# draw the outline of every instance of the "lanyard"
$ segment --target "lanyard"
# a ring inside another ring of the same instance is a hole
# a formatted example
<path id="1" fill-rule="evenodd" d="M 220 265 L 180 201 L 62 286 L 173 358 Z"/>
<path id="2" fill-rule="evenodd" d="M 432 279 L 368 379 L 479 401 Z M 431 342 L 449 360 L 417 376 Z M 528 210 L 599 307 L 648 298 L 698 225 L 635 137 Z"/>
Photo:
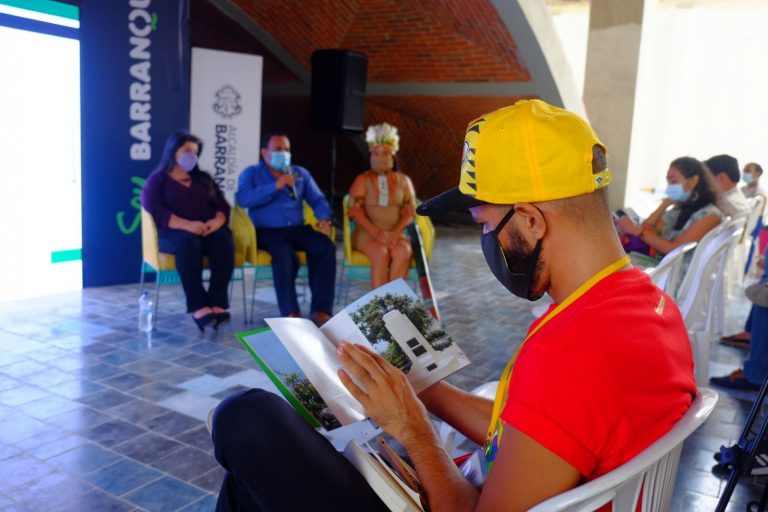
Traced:
<path id="1" fill-rule="evenodd" d="M 496 430 L 496 426 L 499 420 L 502 406 L 506 399 L 512 372 L 517 358 L 524 344 L 546 324 L 553 318 L 575 301 L 586 293 L 596 284 L 606 277 L 614 273 L 625 266 L 630 263 L 630 257 L 625 256 L 599 271 L 583 284 L 556 307 L 531 330 L 520 345 L 516 350 L 507 364 L 502 374 L 496 393 L 491 421 L 487 434 L 486 443 L 491 443 Z"/>

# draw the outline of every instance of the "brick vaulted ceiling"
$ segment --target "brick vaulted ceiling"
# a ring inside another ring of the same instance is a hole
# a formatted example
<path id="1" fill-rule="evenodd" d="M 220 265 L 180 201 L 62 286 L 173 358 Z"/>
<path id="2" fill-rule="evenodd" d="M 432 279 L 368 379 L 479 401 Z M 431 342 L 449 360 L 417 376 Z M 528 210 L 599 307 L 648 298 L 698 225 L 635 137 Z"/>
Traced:
<path id="1" fill-rule="evenodd" d="M 464 131 L 468 122 L 480 115 L 525 97 L 539 97 L 516 41 L 492 0 L 191 0 L 191 45 L 258 54 L 264 57 L 264 87 L 262 131 L 286 130 L 291 136 L 295 161 L 311 169 L 321 187 L 328 189 L 330 169 L 329 134 L 312 131 L 309 125 L 311 54 L 318 49 L 337 48 L 361 52 L 368 57 L 367 93 L 365 112 L 365 125 L 386 121 L 399 127 L 402 145 L 397 159 L 399 169 L 411 176 L 420 197 L 428 197 L 456 185 Z M 367 155 L 361 134 L 344 134 L 339 138 L 336 191 L 343 195 L 356 174 L 367 169 Z"/>
<path id="2" fill-rule="evenodd" d="M 234 0 L 235 4 L 272 35 L 309 71 L 311 53 L 320 48 L 337 48 L 352 49 L 367 55 L 369 59 L 368 78 L 369 82 L 426 82 L 529 81 L 527 69 L 518 61 L 516 45 L 492 5 L 485 0 L 353 0 L 341 1 L 319 0 L 268 0 L 264 1 Z"/>

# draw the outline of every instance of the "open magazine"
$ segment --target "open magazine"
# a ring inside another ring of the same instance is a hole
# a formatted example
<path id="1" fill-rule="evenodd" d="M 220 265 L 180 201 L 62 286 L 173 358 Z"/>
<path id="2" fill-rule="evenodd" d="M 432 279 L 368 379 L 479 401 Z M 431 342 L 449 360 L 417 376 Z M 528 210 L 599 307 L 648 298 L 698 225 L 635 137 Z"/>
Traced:
<path id="1" fill-rule="evenodd" d="M 366 345 L 403 371 L 416 392 L 420 391 L 469 364 L 469 360 L 403 280 L 399 279 L 370 292 L 348 306 L 319 328 L 310 320 L 298 318 L 269 318 L 265 320 L 269 328 L 237 334 L 241 342 L 292 405 L 311 425 L 329 430 L 365 419 L 366 415 L 361 405 L 343 386 L 337 372 L 342 366 L 336 355 L 336 346 L 340 340 Z"/>

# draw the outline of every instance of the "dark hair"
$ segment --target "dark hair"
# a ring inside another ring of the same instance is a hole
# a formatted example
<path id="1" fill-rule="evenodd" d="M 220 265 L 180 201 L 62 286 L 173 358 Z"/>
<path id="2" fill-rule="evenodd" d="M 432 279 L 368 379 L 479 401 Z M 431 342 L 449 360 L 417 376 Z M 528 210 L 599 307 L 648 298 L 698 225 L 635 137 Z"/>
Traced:
<path id="1" fill-rule="evenodd" d="M 688 199 L 679 205 L 680 211 L 674 229 L 681 230 L 693 213 L 706 206 L 715 203 L 717 197 L 717 193 L 712 174 L 709 171 L 701 162 L 694 158 L 685 156 L 675 159 L 670 163 L 670 167 L 676 168 L 687 180 L 695 176 L 699 176 L 699 180 L 696 186 L 690 191 Z"/>
<path id="2" fill-rule="evenodd" d="M 746 164 L 745 169 L 750 166 L 753 166 L 757 172 L 760 177 L 763 173 L 763 170 L 761 166 L 758 164 L 754 162 L 749 162 L 751 163 Z"/>
<path id="3" fill-rule="evenodd" d="M 272 137 L 284 137 L 288 138 L 288 136 L 285 132 L 279 131 L 275 131 L 271 132 L 268 132 L 262 136 L 260 149 L 266 149 Z"/>
<path id="4" fill-rule="evenodd" d="M 170 173 L 176 164 L 176 152 L 185 144 L 192 141 L 198 145 L 198 156 L 202 153 L 203 143 L 200 138 L 186 131 L 181 130 L 170 135 L 166 141 L 160 161 L 153 173 Z M 212 177 L 207 173 L 201 170 L 198 163 L 189 173 L 189 177 L 194 181 L 202 184 L 207 188 L 210 198 L 215 201 L 225 200 L 219 188 Z"/>
<path id="5" fill-rule="evenodd" d="M 175 154 L 182 146 L 188 142 L 193 142 L 199 145 L 198 156 L 202 153 L 203 145 L 202 140 L 186 131 L 178 131 L 169 136 L 166 141 L 160 161 L 154 171 L 157 173 L 167 173 L 171 172 L 176 164 Z M 198 164 L 192 171 L 199 171 Z"/>
<path id="6" fill-rule="evenodd" d="M 738 162 L 736 158 L 726 154 L 714 156 L 705 161 L 705 163 L 714 176 L 725 173 L 728 178 L 735 183 L 739 182 L 740 178 L 740 172 Z"/>

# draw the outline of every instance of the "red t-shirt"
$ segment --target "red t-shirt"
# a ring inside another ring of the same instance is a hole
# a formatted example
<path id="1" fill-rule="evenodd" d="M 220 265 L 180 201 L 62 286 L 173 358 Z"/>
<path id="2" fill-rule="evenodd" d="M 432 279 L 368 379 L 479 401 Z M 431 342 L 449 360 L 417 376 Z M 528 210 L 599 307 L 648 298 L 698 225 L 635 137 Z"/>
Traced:
<path id="1" fill-rule="evenodd" d="M 674 301 L 655 286 L 644 273 L 635 268 L 609 275 L 542 327 L 522 348 L 511 376 L 507 400 L 501 414 L 502 420 L 521 431 L 578 469 L 588 482 L 626 462 L 668 431 L 687 411 L 697 391 L 694 378 L 691 346 L 682 318 Z"/>

